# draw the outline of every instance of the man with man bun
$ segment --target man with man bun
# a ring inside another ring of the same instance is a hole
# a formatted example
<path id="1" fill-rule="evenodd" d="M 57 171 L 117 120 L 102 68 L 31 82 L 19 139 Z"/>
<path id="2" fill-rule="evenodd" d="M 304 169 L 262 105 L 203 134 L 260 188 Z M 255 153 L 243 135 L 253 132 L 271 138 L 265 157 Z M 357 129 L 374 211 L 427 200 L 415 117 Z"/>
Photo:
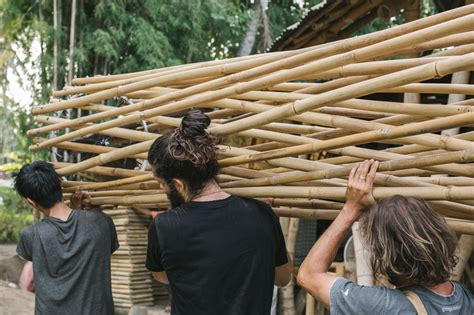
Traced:
<path id="1" fill-rule="evenodd" d="M 148 160 L 156 178 L 168 196 L 172 209 L 160 214 L 150 225 L 146 266 L 159 281 L 170 284 L 173 296 L 172 303 L 172 314 L 235 314 L 258 315 L 270 313 L 274 285 L 283 286 L 290 281 L 292 266 L 288 259 L 284 239 L 278 219 L 269 206 L 261 201 L 229 195 L 221 190 L 215 179 L 220 168 L 217 161 L 218 147 L 218 140 L 206 132 L 211 120 L 201 111 L 192 109 L 188 111 L 184 116 L 180 127 L 158 138 L 149 149 Z"/>

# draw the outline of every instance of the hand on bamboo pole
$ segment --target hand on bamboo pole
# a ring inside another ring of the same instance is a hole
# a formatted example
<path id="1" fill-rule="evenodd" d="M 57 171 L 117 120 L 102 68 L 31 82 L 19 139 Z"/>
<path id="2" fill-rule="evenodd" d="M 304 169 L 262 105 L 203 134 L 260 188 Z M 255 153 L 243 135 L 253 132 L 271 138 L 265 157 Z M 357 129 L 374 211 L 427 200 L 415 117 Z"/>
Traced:
<path id="1" fill-rule="evenodd" d="M 359 216 L 361 211 L 368 208 L 376 202 L 372 193 L 373 186 L 379 162 L 372 160 L 367 160 L 353 167 L 350 173 L 347 185 L 346 198 L 346 202 L 342 211 L 347 211 L 355 217 Z"/>
<path id="2" fill-rule="evenodd" d="M 77 209 L 82 210 L 80 209 L 90 210 L 92 206 L 91 205 L 91 197 L 87 192 L 81 191 L 75 191 L 70 197 L 70 207 L 73 209 Z"/>
<path id="3" fill-rule="evenodd" d="M 113 208 L 115 206 L 111 204 L 101 204 L 94 207 L 92 203 L 91 195 L 89 193 L 82 191 L 75 191 L 70 197 L 69 201 L 69 205 L 72 209 L 81 210 L 96 210 L 100 211 Z"/>
<path id="4" fill-rule="evenodd" d="M 331 225 L 319 239 L 310 251 L 301 265 L 297 279 L 299 284 L 324 304 L 329 305 L 329 296 L 330 288 L 337 277 L 328 274 L 329 268 L 334 259 L 337 251 L 351 227 L 353 223 L 357 220 L 362 210 L 375 203 L 372 193 L 373 184 L 378 165 L 378 162 L 372 160 L 366 161 L 356 165 L 351 171 L 346 192 L 346 202 L 340 213 Z"/>

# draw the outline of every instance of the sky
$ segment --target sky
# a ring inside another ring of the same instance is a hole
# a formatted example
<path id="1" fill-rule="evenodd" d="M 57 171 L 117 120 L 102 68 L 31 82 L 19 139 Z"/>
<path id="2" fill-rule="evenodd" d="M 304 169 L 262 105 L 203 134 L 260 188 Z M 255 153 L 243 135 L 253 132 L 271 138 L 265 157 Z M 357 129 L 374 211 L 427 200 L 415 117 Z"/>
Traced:
<path id="1" fill-rule="evenodd" d="M 26 69 L 22 69 L 22 67 L 16 67 L 16 72 L 10 66 L 7 70 L 8 86 L 7 94 L 9 98 L 13 99 L 15 103 L 19 104 L 21 108 L 28 109 L 31 104 L 33 100 L 33 95 L 31 89 L 30 91 L 31 82 L 29 82 L 28 74 L 34 75 L 40 72 L 32 63 L 27 63 Z M 38 59 L 40 54 L 40 45 L 39 40 L 34 40 L 31 47 L 32 56 L 32 60 Z M 24 51 L 17 46 L 13 44 L 13 48 L 18 57 L 23 61 L 26 57 Z"/>

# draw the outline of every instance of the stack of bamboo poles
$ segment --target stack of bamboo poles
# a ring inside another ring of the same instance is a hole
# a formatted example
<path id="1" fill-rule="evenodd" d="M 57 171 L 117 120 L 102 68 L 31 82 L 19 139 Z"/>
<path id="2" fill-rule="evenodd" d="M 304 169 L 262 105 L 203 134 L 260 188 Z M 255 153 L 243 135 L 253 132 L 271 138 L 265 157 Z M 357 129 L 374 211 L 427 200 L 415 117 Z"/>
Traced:
<path id="1" fill-rule="evenodd" d="M 293 51 L 279 52 L 183 65 L 124 74 L 73 79 L 73 86 L 55 92 L 50 103 L 32 108 L 36 121 L 44 125 L 28 132 L 35 140 L 34 151 L 54 147 L 63 150 L 83 153 L 84 159 L 75 163 L 55 162 L 58 173 L 66 178 L 64 185 L 66 193 L 81 189 L 91 191 L 93 204 L 134 205 L 157 208 L 168 208 L 167 198 L 154 179 L 146 162 L 148 148 L 159 135 L 179 125 L 185 110 L 197 107 L 207 111 L 212 120 L 209 132 L 226 140 L 219 159 L 222 170 L 218 180 L 227 192 L 242 196 L 268 199 L 278 214 L 285 216 L 330 219 L 336 216 L 344 200 L 346 179 L 354 163 L 370 157 L 382 161 L 376 179 L 375 197 L 379 199 L 396 194 L 419 196 L 428 200 L 435 210 L 444 215 L 456 230 L 465 233 L 474 233 L 474 142 L 474 113 L 472 109 L 474 89 L 473 85 L 442 83 L 441 78 L 449 79 L 451 74 L 474 69 L 474 4 L 367 35 Z M 458 94 L 467 95 L 467 100 L 444 105 L 425 96 L 419 103 L 404 103 L 396 100 L 400 93 L 417 93 L 442 96 Z M 71 109 L 82 111 L 82 117 L 64 119 L 64 112 Z M 438 132 L 462 126 L 460 134 L 445 136 Z M 404 58 L 415 53 L 424 53 L 421 58 Z M 325 158 L 316 160 L 311 157 L 323 153 Z M 45 137 L 52 132 L 54 137 Z"/>
<path id="2" fill-rule="evenodd" d="M 136 214 L 133 210 L 122 207 L 116 209 L 103 211 L 111 216 L 115 224 L 120 248 L 112 255 L 111 262 L 112 284 L 112 291 L 116 308 L 125 310 L 134 305 L 153 305 L 156 299 L 166 299 L 166 293 L 162 287 L 156 288 L 152 281 L 150 273 L 145 266 L 145 261 L 147 241 L 147 225 L 150 221 L 149 219 Z"/>

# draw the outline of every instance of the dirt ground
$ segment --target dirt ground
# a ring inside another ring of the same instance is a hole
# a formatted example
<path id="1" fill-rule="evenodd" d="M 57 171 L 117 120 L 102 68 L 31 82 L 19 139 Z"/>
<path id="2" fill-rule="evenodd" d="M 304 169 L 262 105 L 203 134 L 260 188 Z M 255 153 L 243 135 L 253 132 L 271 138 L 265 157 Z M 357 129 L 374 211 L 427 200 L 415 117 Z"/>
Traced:
<path id="1" fill-rule="evenodd" d="M 18 289 L 18 281 L 23 267 L 24 261 L 17 257 L 15 250 L 17 245 L 8 245 L 0 244 L 0 315 L 29 315 L 34 314 L 34 294 L 29 292 Z"/>

